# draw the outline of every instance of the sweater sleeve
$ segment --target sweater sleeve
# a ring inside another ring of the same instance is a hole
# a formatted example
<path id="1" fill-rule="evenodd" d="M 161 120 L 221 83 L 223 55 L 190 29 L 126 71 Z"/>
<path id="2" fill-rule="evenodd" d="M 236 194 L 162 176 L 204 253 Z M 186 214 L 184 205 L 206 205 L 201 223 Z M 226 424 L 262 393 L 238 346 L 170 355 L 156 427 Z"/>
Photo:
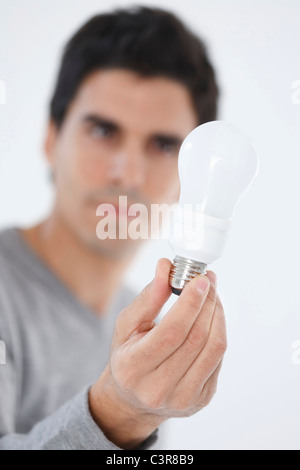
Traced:
<path id="1" fill-rule="evenodd" d="M 10 434 L 0 438 L 0 449 L 3 450 L 114 450 L 122 450 L 107 439 L 104 434 L 94 421 L 90 413 L 88 403 L 88 389 L 87 388 L 60 408 L 53 414 L 35 425 L 29 433 L 25 435 L 17 434 Z M 147 449 L 151 447 L 157 438 L 155 431 L 138 449 Z"/>

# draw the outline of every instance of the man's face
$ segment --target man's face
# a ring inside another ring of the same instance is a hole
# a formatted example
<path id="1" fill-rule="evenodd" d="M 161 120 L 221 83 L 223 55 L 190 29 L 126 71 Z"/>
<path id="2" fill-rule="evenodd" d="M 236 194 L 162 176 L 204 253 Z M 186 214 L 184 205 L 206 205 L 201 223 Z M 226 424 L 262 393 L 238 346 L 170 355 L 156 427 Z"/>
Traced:
<path id="1" fill-rule="evenodd" d="M 197 124 L 197 119 L 189 92 L 183 85 L 165 77 L 145 78 L 131 71 L 118 69 L 96 71 L 88 76 L 83 82 L 69 108 L 60 131 L 50 122 L 46 143 L 46 152 L 52 167 L 56 186 L 56 204 L 55 209 L 60 218 L 80 240 L 98 252 L 113 256 L 127 253 L 138 242 L 131 240 L 98 240 L 96 233 L 96 226 L 100 219 L 96 215 L 96 208 L 103 203 L 110 203 L 115 206 L 117 216 L 127 218 L 127 214 L 118 213 L 118 195 L 128 196 L 128 207 L 133 203 L 143 203 L 150 209 L 152 203 L 165 203 L 172 204 L 178 201 L 180 188 L 178 174 L 178 153 L 181 143 L 185 137 Z"/>

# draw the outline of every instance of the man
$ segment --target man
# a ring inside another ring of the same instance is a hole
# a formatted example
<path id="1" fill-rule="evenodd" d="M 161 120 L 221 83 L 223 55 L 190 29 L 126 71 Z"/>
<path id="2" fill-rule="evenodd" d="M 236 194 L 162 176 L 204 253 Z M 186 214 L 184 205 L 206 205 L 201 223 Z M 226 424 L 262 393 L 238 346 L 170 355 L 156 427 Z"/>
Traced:
<path id="1" fill-rule="evenodd" d="M 128 204 L 141 201 L 145 204 L 177 202 L 179 192 L 177 154 L 182 140 L 198 124 L 215 119 L 217 94 L 214 73 L 202 43 L 171 14 L 157 9 L 137 8 L 94 17 L 78 31 L 66 46 L 51 106 L 45 148 L 56 189 L 54 208 L 47 219 L 29 230 L 7 229 L 0 234 L 0 338 L 6 343 L 6 365 L 0 367 L 0 449 L 128 449 L 149 448 L 155 439 L 158 426 L 170 417 L 189 416 L 207 405 L 214 394 L 226 344 L 224 312 L 216 291 L 216 278 L 212 271 L 191 281 L 160 323 L 155 325 L 155 319 L 171 294 L 168 281 L 171 262 L 166 259 L 159 260 L 154 280 L 135 298 L 122 284 L 122 276 L 138 247 L 137 242 L 129 238 L 100 240 L 96 234 L 97 221 L 96 208 L 102 203 L 112 203 L 120 217 L 129 217 L 118 208 L 118 195 L 127 195 Z"/>

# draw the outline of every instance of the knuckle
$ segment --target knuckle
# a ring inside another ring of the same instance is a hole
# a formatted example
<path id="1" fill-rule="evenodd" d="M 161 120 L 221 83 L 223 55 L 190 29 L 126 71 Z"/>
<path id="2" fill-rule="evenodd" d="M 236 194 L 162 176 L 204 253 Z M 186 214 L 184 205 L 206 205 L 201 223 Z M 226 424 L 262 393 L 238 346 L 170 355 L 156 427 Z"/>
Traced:
<path id="1" fill-rule="evenodd" d="M 225 336 L 215 336 L 212 341 L 212 348 L 215 355 L 219 356 L 223 356 L 225 353 L 227 349 L 227 341 Z"/>
<path id="2" fill-rule="evenodd" d="M 203 342 L 207 339 L 209 333 L 209 329 L 204 325 L 198 324 L 193 326 L 187 337 L 187 342 L 191 349 L 193 350 L 198 349 L 203 346 Z"/>
<path id="3" fill-rule="evenodd" d="M 202 408 L 204 408 L 208 406 L 216 393 L 217 389 L 217 383 L 215 382 L 214 384 L 206 385 L 203 390 L 202 392 L 199 406 Z"/>
<path id="4" fill-rule="evenodd" d="M 174 324 L 168 328 L 168 329 L 165 334 L 164 339 L 164 343 L 165 343 L 173 348 L 177 347 L 181 344 L 182 338 L 182 326 Z"/>
<path id="5" fill-rule="evenodd" d="M 189 415 L 191 411 L 194 407 L 194 400 L 187 394 L 182 394 L 184 395 L 177 396 L 173 403 L 173 407 L 172 405 L 173 410 L 177 413 L 179 413 L 185 416 L 189 416 Z"/>

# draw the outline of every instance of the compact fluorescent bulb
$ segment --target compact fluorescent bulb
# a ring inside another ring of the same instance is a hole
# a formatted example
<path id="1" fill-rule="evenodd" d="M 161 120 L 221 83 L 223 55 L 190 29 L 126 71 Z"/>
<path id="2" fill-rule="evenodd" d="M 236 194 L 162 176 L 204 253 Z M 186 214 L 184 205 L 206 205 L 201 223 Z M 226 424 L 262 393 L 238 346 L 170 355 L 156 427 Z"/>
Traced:
<path id="1" fill-rule="evenodd" d="M 195 276 L 206 272 L 207 265 L 213 262 L 222 255 L 230 225 L 235 209 L 241 197 L 251 185 L 258 171 L 258 159 L 254 148 L 249 138 L 240 131 L 235 125 L 222 121 L 212 121 L 195 128 L 184 140 L 180 149 L 178 167 L 181 186 L 181 196 L 174 215 L 170 244 L 176 254 L 170 276 L 170 284 L 174 293 L 180 295 L 185 285 Z"/>

